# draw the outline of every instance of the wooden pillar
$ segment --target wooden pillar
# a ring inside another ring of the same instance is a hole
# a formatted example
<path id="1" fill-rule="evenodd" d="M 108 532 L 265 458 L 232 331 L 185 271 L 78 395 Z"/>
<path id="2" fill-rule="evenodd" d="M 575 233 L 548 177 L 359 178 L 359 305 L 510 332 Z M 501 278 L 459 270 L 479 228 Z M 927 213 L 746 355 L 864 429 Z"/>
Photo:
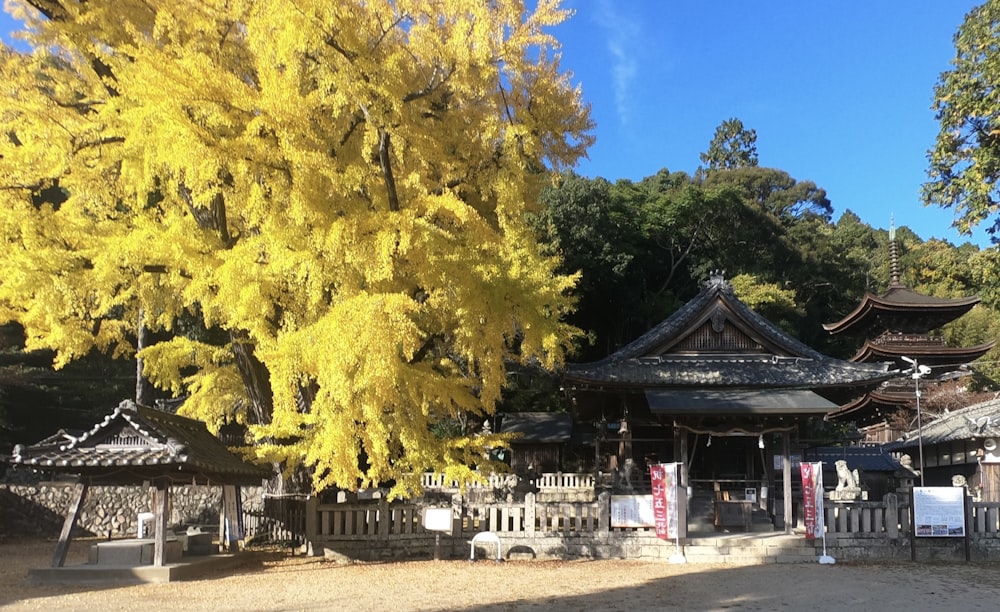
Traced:
<path id="1" fill-rule="evenodd" d="M 153 565 L 159 567 L 166 564 L 166 535 L 167 519 L 169 511 L 169 499 L 170 487 L 168 482 L 164 480 L 160 480 L 156 482 L 156 487 L 154 499 L 154 546 Z"/>
<path id="2" fill-rule="evenodd" d="M 790 434 L 787 430 L 782 433 L 782 459 L 783 481 L 783 508 L 784 530 L 786 534 L 791 534 L 796 519 L 792 506 L 792 475 L 790 451 Z"/>
<path id="3" fill-rule="evenodd" d="M 72 538 L 72 530 L 75 525 L 78 518 L 89 487 L 89 483 L 83 482 L 75 485 L 75 497 L 67 511 L 64 521 L 64 523 L 54 555 L 52 563 L 52 568 L 64 567 L 65 561 Z"/>
<path id="4" fill-rule="evenodd" d="M 594 449 L 595 447 L 594 464 L 594 482 L 600 485 L 600 472 L 602 471 L 600 450 L 601 440 L 601 436 L 606 433 L 606 426 L 602 420 L 601 424 L 602 430 L 598 432 L 595 438 Z"/>

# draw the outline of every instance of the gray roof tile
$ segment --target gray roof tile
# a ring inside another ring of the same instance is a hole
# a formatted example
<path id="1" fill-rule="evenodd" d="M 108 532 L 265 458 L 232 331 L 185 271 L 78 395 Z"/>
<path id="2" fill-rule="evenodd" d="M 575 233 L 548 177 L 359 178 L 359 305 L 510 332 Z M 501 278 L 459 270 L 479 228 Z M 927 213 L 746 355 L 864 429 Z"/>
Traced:
<path id="1" fill-rule="evenodd" d="M 234 454 L 209 432 L 203 422 L 141 406 L 125 400 L 92 429 L 79 435 L 71 435 L 62 431 L 31 446 L 16 445 L 10 463 L 46 471 L 78 474 L 92 482 L 126 484 L 168 477 L 173 481 L 222 484 L 257 484 L 271 475 L 270 470 L 245 462 Z"/>

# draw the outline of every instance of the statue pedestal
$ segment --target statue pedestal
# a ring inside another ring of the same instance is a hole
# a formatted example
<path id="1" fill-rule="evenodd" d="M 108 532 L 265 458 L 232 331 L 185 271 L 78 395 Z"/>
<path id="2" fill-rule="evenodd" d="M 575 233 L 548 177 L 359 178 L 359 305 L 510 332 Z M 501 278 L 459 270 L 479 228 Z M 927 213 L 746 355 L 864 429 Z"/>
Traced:
<path id="1" fill-rule="evenodd" d="M 861 495 L 861 491 L 860 487 L 843 487 L 845 488 L 834 490 L 829 493 L 829 499 L 832 501 L 843 502 L 856 501 Z"/>

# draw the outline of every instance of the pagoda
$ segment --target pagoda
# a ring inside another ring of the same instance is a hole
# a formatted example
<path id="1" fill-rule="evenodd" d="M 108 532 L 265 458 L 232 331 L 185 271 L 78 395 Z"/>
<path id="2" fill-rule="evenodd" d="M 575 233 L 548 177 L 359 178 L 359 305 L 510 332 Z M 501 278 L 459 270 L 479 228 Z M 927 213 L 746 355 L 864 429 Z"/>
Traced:
<path id="1" fill-rule="evenodd" d="M 911 290 L 900 279 L 900 268 L 894 226 L 890 226 L 890 285 L 880 297 L 868 292 L 857 307 L 840 321 L 822 326 L 830 333 L 864 338 L 864 343 L 850 360 L 857 363 L 878 362 L 892 362 L 908 375 L 887 382 L 827 415 L 828 420 L 854 421 L 869 442 L 889 442 L 904 432 L 892 430 L 887 421 L 888 416 L 902 408 L 914 404 L 916 387 L 908 374 L 922 367 L 926 377 L 936 378 L 961 369 L 990 350 L 996 342 L 991 342 L 971 347 L 953 347 L 946 344 L 943 336 L 937 332 L 940 328 L 964 315 L 981 301 L 976 296 L 952 299 L 924 295 Z"/>

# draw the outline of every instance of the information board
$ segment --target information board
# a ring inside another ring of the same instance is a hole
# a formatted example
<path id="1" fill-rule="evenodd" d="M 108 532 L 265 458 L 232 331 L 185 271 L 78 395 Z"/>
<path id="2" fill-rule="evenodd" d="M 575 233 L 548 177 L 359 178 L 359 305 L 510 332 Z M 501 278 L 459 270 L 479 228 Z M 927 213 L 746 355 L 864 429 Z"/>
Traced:
<path id="1" fill-rule="evenodd" d="M 916 537 L 965 537 L 965 487 L 915 487 L 913 495 L 914 507 L 914 528 Z"/>
<path id="2" fill-rule="evenodd" d="M 652 495 L 616 495 L 611 497 L 611 527 L 655 527 L 655 518 Z"/>

